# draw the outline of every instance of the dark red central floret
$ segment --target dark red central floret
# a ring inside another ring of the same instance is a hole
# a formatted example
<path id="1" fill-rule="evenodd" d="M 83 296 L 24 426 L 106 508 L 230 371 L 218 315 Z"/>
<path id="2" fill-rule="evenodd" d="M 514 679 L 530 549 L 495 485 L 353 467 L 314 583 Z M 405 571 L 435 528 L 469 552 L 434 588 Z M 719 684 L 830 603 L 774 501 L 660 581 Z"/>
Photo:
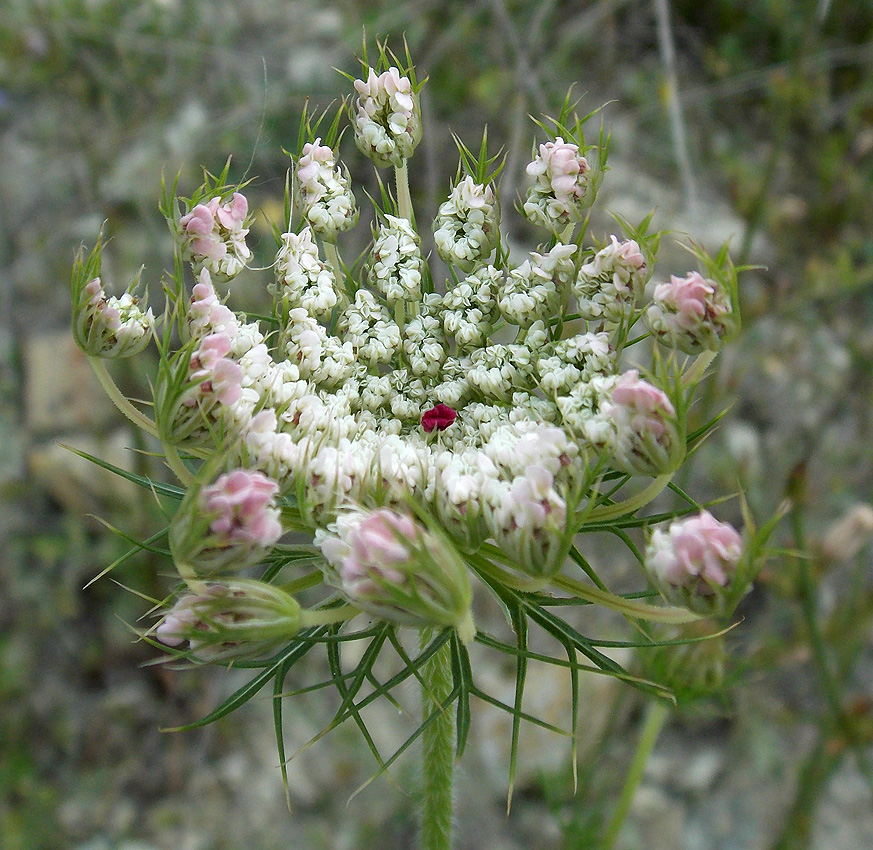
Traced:
<path id="1" fill-rule="evenodd" d="M 457 414 L 455 410 L 444 404 L 437 404 L 436 406 L 428 410 L 422 415 L 421 424 L 424 430 L 429 433 L 436 429 L 441 431 L 446 429 L 455 421 Z"/>

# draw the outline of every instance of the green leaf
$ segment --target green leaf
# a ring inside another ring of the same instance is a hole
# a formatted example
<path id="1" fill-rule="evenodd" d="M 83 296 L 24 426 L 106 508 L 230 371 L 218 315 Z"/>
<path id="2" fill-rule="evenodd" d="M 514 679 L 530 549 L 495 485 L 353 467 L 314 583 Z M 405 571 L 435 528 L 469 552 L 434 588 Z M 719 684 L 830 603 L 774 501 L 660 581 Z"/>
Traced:
<path id="1" fill-rule="evenodd" d="M 278 671 L 282 669 L 287 665 L 288 669 L 294 665 L 312 649 L 316 643 L 295 639 L 279 658 L 262 672 L 236 691 L 216 708 L 206 716 L 192 723 L 176 727 L 167 728 L 161 731 L 173 732 L 186 731 L 206 726 L 226 716 L 243 705 L 260 692 L 267 683 L 276 676 Z M 319 627 L 318 629 L 308 630 L 306 634 L 310 636 L 319 632 L 326 632 L 327 627 Z"/>
<path id="2" fill-rule="evenodd" d="M 474 686 L 472 670 L 467 647 L 462 644 L 458 637 L 457 633 L 452 631 L 452 669 L 453 679 L 458 695 L 458 700 L 456 714 L 456 759 L 460 759 L 464 753 L 471 721 L 470 702 L 469 697 Z"/>
<path id="3" fill-rule="evenodd" d="M 96 457 L 84 451 L 65 444 L 58 444 L 62 447 L 102 468 L 114 473 L 123 478 L 151 491 L 180 501 L 185 496 L 185 490 L 177 486 L 165 484 L 146 477 L 128 471 L 109 462 Z"/>

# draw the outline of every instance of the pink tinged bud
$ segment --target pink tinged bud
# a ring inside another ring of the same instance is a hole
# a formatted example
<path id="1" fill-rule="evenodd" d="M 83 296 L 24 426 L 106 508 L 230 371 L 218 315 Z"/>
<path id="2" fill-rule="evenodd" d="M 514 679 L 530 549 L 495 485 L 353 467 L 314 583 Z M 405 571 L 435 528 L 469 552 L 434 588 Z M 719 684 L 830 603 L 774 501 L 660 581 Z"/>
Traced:
<path id="1" fill-rule="evenodd" d="M 214 216 L 212 211 L 206 205 L 198 204 L 187 214 L 180 219 L 180 224 L 187 233 L 193 235 L 206 236 L 212 233 L 214 226 Z"/>
<path id="2" fill-rule="evenodd" d="M 231 405 L 237 402 L 242 394 L 242 383 L 244 376 L 244 369 L 237 363 L 228 359 L 222 359 L 215 364 L 210 382 L 212 391 L 219 402 L 225 405 Z"/>
<path id="3" fill-rule="evenodd" d="M 273 500 L 278 490 L 277 484 L 259 472 L 239 469 L 218 478 L 215 483 L 203 489 L 200 495 L 201 505 L 207 514 L 218 514 L 210 523 L 210 531 L 232 542 L 252 543 L 265 547 L 273 545 L 282 536 L 282 529 L 278 519 L 278 513 L 273 506 Z"/>
<path id="4" fill-rule="evenodd" d="M 638 269 L 644 269 L 646 264 L 644 255 L 641 252 L 638 243 L 634 240 L 629 240 L 619 243 L 615 236 L 611 236 L 612 243 L 616 248 L 616 256 L 628 265 Z"/>
<path id="5" fill-rule="evenodd" d="M 102 299 L 104 298 L 104 291 L 99 278 L 96 278 L 85 285 L 83 291 L 88 300 L 87 301 L 88 305 L 92 306 L 98 303 Z"/>
<path id="6" fill-rule="evenodd" d="M 215 215 L 221 225 L 228 230 L 233 230 L 238 228 L 243 222 L 248 211 L 248 203 L 246 198 L 239 192 L 233 194 L 231 201 L 224 205 L 220 205 L 216 207 Z"/>
<path id="7" fill-rule="evenodd" d="M 349 550 L 340 567 L 340 576 L 345 587 L 350 593 L 360 593 L 374 589 L 373 580 L 378 579 L 395 585 L 404 582 L 403 573 L 391 567 L 407 563 L 412 556 L 403 539 L 413 541 L 421 535 L 410 517 L 382 509 L 369 514 L 348 537 Z"/>
<path id="8" fill-rule="evenodd" d="M 674 522 L 666 532 L 659 530 L 654 533 L 647 549 L 647 565 L 656 579 L 677 587 L 692 587 L 704 595 L 711 592 L 710 585 L 726 586 L 734 575 L 743 553 L 742 537 L 731 525 L 717 521 L 709 512 L 703 511 L 700 515 Z"/>
<path id="9" fill-rule="evenodd" d="M 439 404 L 428 410 L 422 415 L 421 424 L 424 430 L 429 433 L 435 430 L 443 431 L 453 424 L 457 416 L 456 411 L 447 405 L 443 404 Z"/>
<path id="10" fill-rule="evenodd" d="M 663 413 L 669 416 L 675 416 L 675 408 L 667 395 L 661 390 L 644 380 L 640 378 L 637 370 L 630 370 L 621 376 L 612 393 L 612 403 L 645 413 Z"/>
<path id="11" fill-rule="evenodd" d="M 207 336 L 203 339 L 200 345 L 196 356 L 200 363 L 204 369 L 210 369 L 230 352 L 232 343 L 228 334 L 224 333 L 215 333 Z"/>

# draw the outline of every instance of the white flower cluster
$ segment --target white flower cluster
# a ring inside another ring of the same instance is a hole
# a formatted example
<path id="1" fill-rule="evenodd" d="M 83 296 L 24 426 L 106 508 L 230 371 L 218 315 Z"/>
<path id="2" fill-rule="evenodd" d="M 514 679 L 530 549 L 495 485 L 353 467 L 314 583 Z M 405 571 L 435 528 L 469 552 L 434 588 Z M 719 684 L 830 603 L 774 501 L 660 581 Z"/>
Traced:
<path id="1" fill-rule="evenodd" d="M 636 302 L 642 298 L 646 280 L 646 261 L 636 240 L 626 240 L 621 242 L 613 235 L 609 244 L 595 253 L 591 260 L 581 265 L 573 289 L 577 299 L 581 317 L 589 321 L 604 320 L 615 322 L 630 319 Z"/>
<path id="2" fill-rule="evenodd" d="M 546 254 L 531 253 L 531 258 L 515 269 L 510 270 L 499 292 L 498 305 L 501 313 L 508 322 L 526 328 L 537 321 L 547 321 L 558 314 L 562 305 L 568 300 L 570 287 L 575 271 L 572 258 L 577 246 L 558 243 Z"/>
<path id="3" fill-rule="evenodd" d="M 296 198 L 303 216 L 313 231 L 329 242 L 335 242 L 337 234 L 354 227 L 358 219 L 358 211 L 354 195 L 351 190 L 348 174 L 338 166 L 334 152 L 329 146 L 321 144 L 321 139 L 317 138 L 314 142 L 304 144 L 301 154 L 296 164 Z"/>
<path id="4" fill-rule="evenodd" d="M 367 80 L 355 80 L 354 85 L 358 95 L 353 123 L 356 144 L 359 150 L 374 161 L 377 166 L 384 167 L 392 166 L 399 167 L 411 156 L 421 137 L 422 128 L 418 97 L 409 78 L 401 75 L 398 69 L 393 66 L 378 76 L 373 68 L 368 68 Z"/>
<path id="5" fill-rule="evenodd" d="M 393 306 L 400 301 L 417 302 L 421 296 L 421 288 L 423 261 L 420 249 L 420 239 L 407 220 L 387 214 L 385 220 L 380 226 L 371 251 L 370 280 L 375 289 L 383 295 L 389 306 Z"/>
<path id="6" fill-rule="evenodd" d="M 454 265 L 468 273 L 487 260 L 499 242 L 499 207 L 492 186 L 476 183 L 472 176 L 467 175 L 453 188 L 447 201 L 441 204 L 433 224 L 433 238 L 438 254 L 447 264 Z"/>
<path id="7" fill-rule="evenodd" d="M 338 289 L 333 271 L 319 259 L 318 247 L 313 238 L 311 229 L 308 225 L 299 233 L 289 232 L 282 234 L 280 247 L 276 260 L 277 283 L 276 292 L 280 302 L 280 315 L 284 317 L 291 308 L 302 307 L 317 320 L 324 321 L 329 319 L 334 308 L 340 303 L 342 294 Z"/>
<path id="8" fill-rule="evenodd" d="M 178 326 L 182 349 L 164 357 L 154 403 L 159 435 L 166 443 L 203 451 L 211 442 L 229 463 L 270 476 L 330 553 L 358 534 L 344 525 L 352 510 L 389 509 L 371 531 L 390 550 L 390 531 L 408 527 L 410 502 L 438 520 L 449 537 L 471 548 L 492 539 L 517 571 L 538 582 L 559 571 L 590 483 L 591 468 L 606 462 L 614 471 L 653 476 L 674 471 L 685 455 L 684 400 L 618 366 L 629 326 L 640 317 L 651 244 L 643 234 L 589 248 L 567 228 L 583 216 L 591 168 L 577 146 L 560 138 L 542 145 L 527 171 L 537 179 L 524 204 L 524 215 L 552 231 L 551 241 L 514 266 L 499 249 L 499 207 L 495 188 L 468 175 L 456 183 L 434 222 L 434 240 L 441 257 L 452 266 L 451 280 L 432 282 L 413 221 L 409 189 L 398 182 L 397 205 L 379 211 L 371 250 L 362 265 L 343 266 L 335 238 L 358 218 L 353 196 L 333 150 L 317 139 L 304 145 L 295 165 L 295 215 L 301 224 L 280 235 L 273 287 L 276 330 L 269 335 L 221 302 L 213 285 L 215 263 L 240 249 L 227 247 L 243 233 L 247 204 L 241 194 L 196 206 L 182 221 L 181 253 L 191 259 L 198 280 Z M 357 144 L 380 165 L 397 165 L 399 182 L 421 131 L 414 84 L 394 67 L 354 83 L 359 96 L 354 120 Z M 654 334 L 686 349 L 711 344 L 701 323 L 722 310 L 715 287 L 698 275 L 660 286 L 646 319 Z M 379 577 L 362 553 L 355 566 L 345 554 L 346 588 Z M 474 169 L 463 152 L 463 168 L 481 175 L 489 162 L 484 151 Z"/>

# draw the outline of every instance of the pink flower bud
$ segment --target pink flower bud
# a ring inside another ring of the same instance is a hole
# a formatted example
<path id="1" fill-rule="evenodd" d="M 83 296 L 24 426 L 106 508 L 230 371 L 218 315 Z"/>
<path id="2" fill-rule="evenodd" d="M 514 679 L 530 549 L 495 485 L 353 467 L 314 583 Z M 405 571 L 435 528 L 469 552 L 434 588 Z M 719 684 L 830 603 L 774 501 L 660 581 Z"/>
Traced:
<path id="1" fill-rule="evenodd" d="M 657 285 L 654 290 L 652 303 L 645 313 L 645 321 L 652 332 L 661 342 L 689 354 L 697 354 L 704 350 L 717 351 L 736 326 L 736 317 L 732 315 L 732 306 L 727 295 L 715 281 L 703 278 L 701 274 L 695 271 L 682 278 L 671 276 L 670 282 Z"/>
<path id="2" fill-rule="evenodd" d="M 340 576 L 346 589 L 353 595 L 375 589 L 374 578 L 399 585 L 404 579 L 403 573 L 391 567 L 398 565 L 403 565 L 413 556 L 402 540 L 414 540 L 419 534 L 411 518 L 386 509 L 380 509 L 367 516 L 348 537 L 349 551 L 340 568 Z"/>
<path id="3" fill-rule="evenodd" d="M 179 598 L 154 631 L 155 637 L 166 646 L 179 647 L 187 641 L 191 659 L 206 663 L 227 661 L 236 658 L 256 658 L 268 655 L 299 631 L 302 617 L 300 607 L 294 598 L 279 588 L 262 582 L 242 579 L 231 579 L 226 581 L 205 583 L 199 593 L 187 593 Z"/>
<path id="4" fill-rule="evenodd" d="M 215 515 L 209 526 L 211 532 L 225 539 L 230 543 L 239 542 L 252 543 L 265 547 L 273 545 L 282 536 L 282 529 L 278 519 L 278 512 L 273 506 L 273 500 L 278 491 L 278 485 L 260 472 L 238 469 L 217 478 L 214 484 L 203 488 L 200 495 L 202 508 L 208 515 Z"/>
<path id="5" fill-rule="evenodd" d="M 603 405 L 603 411 L 615 424 L 615 438 L 613 448 L 613 465 L 620 470 L 633 474 L 657 475 L 669 472 L 676 468 L 684 455 L 684 446 L 674 405 L 664 391 L 640 378 L 637 370 L 629 370 L 621 376 L 612 391 L 610 401 Z"/>
<path id="6" fill-rule="evenodd" d="M 327 562 L 325 572 L 328 581 L 338 586 L 353 604 L 373 615 L 389 621 L 412 626 L 447 626 L 457 628 L 462 641 L 470 641 L 475 633 L 470 612 L 471 592 L 466 564 L 446 536 L 421 524 L 410 516 L 385 508 L 373 510 L 354 509 L 340 514 L 327 533 L 316 534 L 316 541 Z"/>
<path id="7" fill-rule="evenodd" d="M 666 531 L 658 529 L 653 532 L 646 549 L 645 566 L 652 582 L 666 600 L 672 604 L 683 606 L 703 615 L 729 615 L 749 588 L 755 572 L 754 542 L 749 552 L 745 552 L 742 537 L 730 524 L 719 522 L 706 510 L 698 515 L 674 521 Z"/>
<path id="8" fill-rule="evenodd" d="M 701 582 L 725 586 L 735 571 L 742 553 L 742 540 L 739 534 L 731 525 L 717 521 L 709 512 L 704 511 L 697 516 L 674 522 L 667 531 L 657 530 L 653 533 L 647 552 L 647 565 L 662 580 L 677 586 L 697 585 Z"/>

